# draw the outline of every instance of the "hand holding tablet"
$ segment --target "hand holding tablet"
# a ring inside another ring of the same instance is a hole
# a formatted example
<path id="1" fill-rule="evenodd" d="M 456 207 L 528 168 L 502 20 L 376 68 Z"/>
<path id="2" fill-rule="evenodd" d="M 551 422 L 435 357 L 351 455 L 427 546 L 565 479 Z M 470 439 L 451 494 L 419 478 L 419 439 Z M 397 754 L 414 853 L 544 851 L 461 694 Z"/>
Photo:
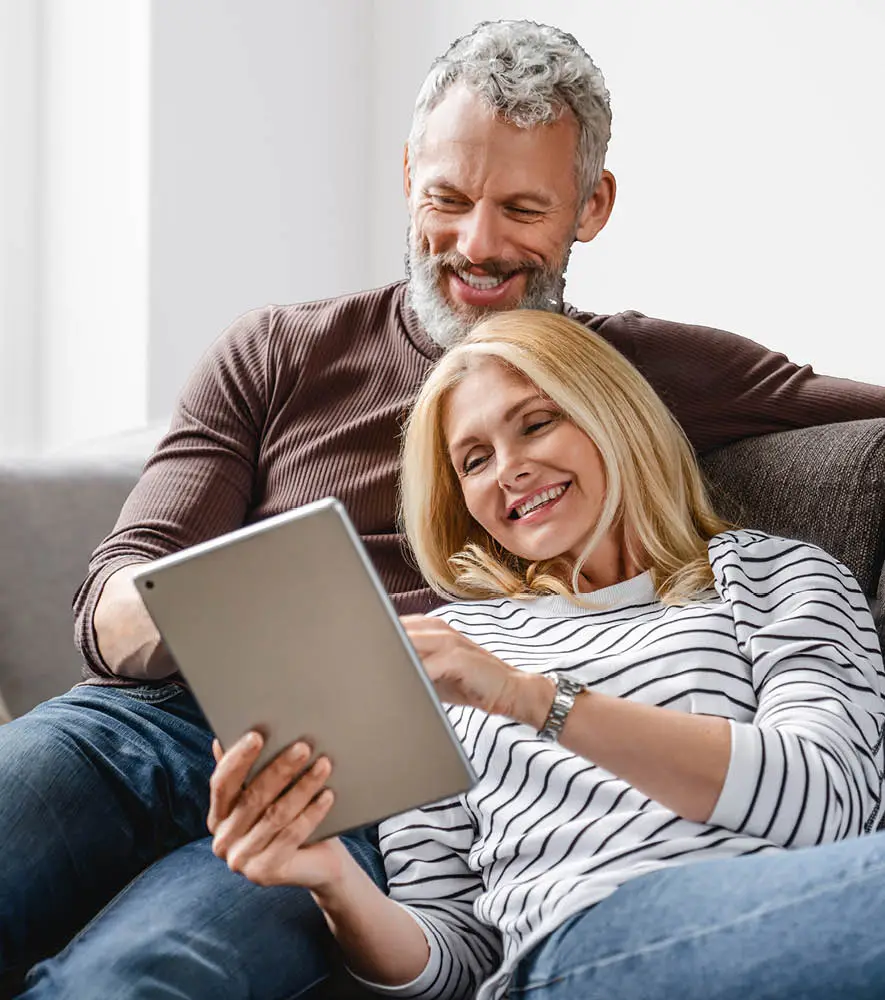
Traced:
<path id="1" fill-rule="evenodd" d="M 224 747 L 229 747 L 252 728 L 263 734 L 264 744 L 250 774 L 254 775 L 279 752 L 297 740 L 306 741 L 315 755 L 326 754 L 335 767 L 329 783 L 336 800 L 312 837 L 317 840 L 467 790 L 476 778 L 342 504 L 330 498 L 290 511 L 153 562 L 137 573 L 133 580 L 164 641 Z"/>

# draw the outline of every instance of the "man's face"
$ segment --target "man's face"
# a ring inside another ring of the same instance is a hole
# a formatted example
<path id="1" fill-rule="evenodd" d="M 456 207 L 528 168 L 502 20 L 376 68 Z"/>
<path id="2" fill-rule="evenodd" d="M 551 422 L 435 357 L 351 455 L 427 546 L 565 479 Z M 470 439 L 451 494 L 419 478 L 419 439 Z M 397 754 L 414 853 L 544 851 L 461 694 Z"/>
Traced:
<path id="1" fill-rule="evenodd" d="M 583 234 L 575 174 L 577 124 L 569 112 L 553 124 L 524 129 L 498 120 L 466 87 L 455 85 L 428 117 L 424 136 L 407 169 L 406 185 L 411 219 L 408 260 L 412 304 L 431 336 L 445 347 L 457 340 L 488 311 L 523 307 L 561 311 L 565 270 L 573 240 L 592 237 Z"/>

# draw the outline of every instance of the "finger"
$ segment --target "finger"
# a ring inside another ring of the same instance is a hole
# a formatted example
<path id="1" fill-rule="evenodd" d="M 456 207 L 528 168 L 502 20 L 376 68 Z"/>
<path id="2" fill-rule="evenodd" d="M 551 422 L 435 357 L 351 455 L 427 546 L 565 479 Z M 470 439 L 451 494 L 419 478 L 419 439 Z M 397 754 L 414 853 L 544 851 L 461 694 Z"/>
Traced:
<path id="1" fill-rule="evenodd" d="M 222 757 L 224 752 L 218 739 L 214 738 L 212 742 L 212 751 L 216 764 L 220 763 Z"/>
<path id="2" fill-rule="evenodd" d="M 251 880 L 261 885 L 297 884 L 311 888 L 317 877 L 313 855 L 309 847 L 305 850 L 301 849 L 329 812 L 334 802 L 334 792 L 330 789 L 325 789 L 310 802 L 294 821 L 285 828 L 262 850 L 254 853 L 245 849 L 234 857 L 228 857 L 228 863 L 232 870 L 240 872 Z"/>
<path id="3" fill-rule="evenodd" d="M 431 624 L 424 621 L 405 625 L 404 630 L 409 640 L 418 652 L 425 651 L 431 651 L 439 646 L 442 636 L 440 632 Z"/>
<path id="4" fill-rule="evenodd" d="M 259 755 L 263 744 L 263 738 L 255 731 L 246 734 L 233 744 L 227 752 L 222 754 L 210 779 L 210 805 L 207 823 L 208 831 L 213 832 L 219 822 L 228 816 L 242 790 L 243 783 L 250 769 Z"/>
<path id="5" fill-rule="evenodd" d="M 242 789 L 228 815 L 221 817 L 213 831 L 216 839 L 215 844 L 221 852 L 226 852 L 234 841 L 245 835 L 303 771 L 310 758 L 310 748 L 305 742 L 298 742 L 289 746 L 261 770 L 246 788 Z"/>
<path id="6" fill-rule="evenodd" d="M 260 854 L 283 831 L 287 831 L 287 840 L 291 846 L 293 842 L 292 831 L 302 830 L 304 825 L 302 815 L 323 787 L 331 772 L 331 764 L 327 757 L 320 757 L 292 788 L 269 805 L 249 830 L 242 833 L 237 837 L 231 837 L 229 830 L 223 826 L 216 836 L 217 845 L 232 866 L 238 858 Z M 312 832 L 312 827 L 303 835 L 302 840 Z M 300 842 L 296 836 L 293 840 L 297 847 Z"/>

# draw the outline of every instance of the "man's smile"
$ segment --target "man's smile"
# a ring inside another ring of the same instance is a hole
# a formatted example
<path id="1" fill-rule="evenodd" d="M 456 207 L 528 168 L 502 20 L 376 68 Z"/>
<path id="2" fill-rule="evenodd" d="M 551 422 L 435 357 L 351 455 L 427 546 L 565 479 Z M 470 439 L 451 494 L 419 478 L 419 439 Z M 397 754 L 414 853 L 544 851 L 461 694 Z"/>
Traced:
<path id="1" fill-rule="evenodd" d="M 466 271 L 455 271 L 447 269 L 445 273 L 450 296 L 456 301 L 474 307 L 489 307 L 493 308 L 508 298 L 514 291 L 523 271 L 518 269 L 505 276 L 498 275 L 478 274 Z"/>

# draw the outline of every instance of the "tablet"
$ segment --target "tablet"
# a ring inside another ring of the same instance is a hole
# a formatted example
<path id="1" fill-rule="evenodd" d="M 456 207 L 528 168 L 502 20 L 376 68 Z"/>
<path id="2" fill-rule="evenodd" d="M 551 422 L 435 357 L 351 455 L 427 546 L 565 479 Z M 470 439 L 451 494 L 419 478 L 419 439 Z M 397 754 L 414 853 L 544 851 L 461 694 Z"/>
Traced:
<path id="1" fill-rule="evenodd" d="M 295 740 L 305 739 L 316 754 L 327 754 L 335 767 L 328 783 L 337 794 L 332 808 L 311 839 L 318 840 L 468 790 L 476 780 L 472 769 L 343 505 L 332 497 L 264 520 L 153 562 L 136 573 L 134 583 L 171 654 L 223 746 L 229 746 L 251 728 L 260 731 L 267 741 L 252 774 Z"/>

